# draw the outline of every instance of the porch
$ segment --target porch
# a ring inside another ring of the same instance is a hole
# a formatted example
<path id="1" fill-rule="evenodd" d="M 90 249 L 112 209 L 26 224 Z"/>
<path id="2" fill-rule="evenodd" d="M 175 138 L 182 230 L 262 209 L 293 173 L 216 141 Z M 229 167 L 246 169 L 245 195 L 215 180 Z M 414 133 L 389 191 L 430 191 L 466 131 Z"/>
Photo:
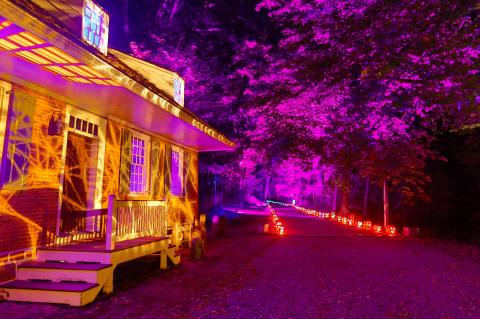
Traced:
<path id="1" fill-rule="evenodd" d="M 91 226 L 93 231 L 83 236 L 79 234 L 68 237 L 57 237 L 50 245 L 37 249 L 35 260 L 18 265 L 16 279 L 0 286 L 0 292 L 5 299 L 16 301 L 42 302 L 68 304 L 74 306 L 82 306 L 92 302 L 100 292 L 107 294 L 113 292 L 113 277 L 115 269 L 119 264 L 149 255 L 158 254 L 160 269 L 167 269 L 169 259 L 174 266 L 180 263 L 180 257 L 177 253 L 178 247 L 178 235 L 174 229 L 168 235 L 168 219 L 165 201 L 121 201 L 116 199 L 114 195 L 109 195 L 109 208 L 105 216 L 100 210 L 98 216 L 85 214 L 83 221 L 78 221 Z"/>

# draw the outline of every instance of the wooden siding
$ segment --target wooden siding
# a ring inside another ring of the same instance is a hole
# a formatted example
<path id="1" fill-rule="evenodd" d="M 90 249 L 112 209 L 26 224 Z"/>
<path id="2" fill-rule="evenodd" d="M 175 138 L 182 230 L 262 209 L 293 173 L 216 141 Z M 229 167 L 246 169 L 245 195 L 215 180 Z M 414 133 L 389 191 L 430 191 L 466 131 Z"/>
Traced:
<path id="1" fill-rule="evenodd" d="M 23 250 L 38 246 L 45 242 L 47 237 L 54 235 L 56 227 L 59 203 L 60 185 L 60 177 L 62 161 L 63 136 L 48 136 L 47 132 L 49 122 L 54 112 L 60 112 L 65 120 L 66 103 L 56 98 L 32 90 L 21 85 L 13 84 L 13 92 L 18 91 L 35 97 L 35 112 L 33 120 L 32 141 L 26 188 L 22 190 L 0 190 L 0 282 L 12 277 L 11 267 L 5 264 L 5 257 L 8 252 L 19 251 L 20 256 Z M 169 217 L 169 225 L 188 223 L 192 224 L 197 215 L 198 203 L 198 154 L 184 148 L 184 152 L 189 152 L 189 162 L 185 183 L 186 195 L 179 197 L 173 196 L 169 193 L 169 189 L 165 187 L 166 181 L 160 176 L 162 186 L 161 197 L 167 201 Z M 103 178 L 102 201 L 102 208 L 107 208 L 109 194 L 118 194 L 122 129 L 130 124 L 108 118 L 107 123 L 105 159 Z M 165 153 L 168 143 L 159 136 L 150 136 L 152 140 L 164 146 L 160 154 L 170 155 Z M 159 199 L 158 196 L 147 194 L 140 199 Z M 164 175 L 168 167 L 158 169 Z M 126 199 L 134 197 L 126 196 Z"/>

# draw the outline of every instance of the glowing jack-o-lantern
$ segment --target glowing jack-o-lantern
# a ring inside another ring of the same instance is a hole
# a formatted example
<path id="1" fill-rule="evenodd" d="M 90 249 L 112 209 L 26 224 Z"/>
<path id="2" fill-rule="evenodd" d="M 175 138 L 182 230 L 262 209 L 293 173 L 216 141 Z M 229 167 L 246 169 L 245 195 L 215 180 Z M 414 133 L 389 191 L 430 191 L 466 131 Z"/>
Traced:
<path id="1" fill-rule="evenodd" d="M 343 217 L 339 216 L 337 217 L 337 221 L 341 223 L 342 222 L 342 218 Z"/>
<path id="2" fill-rule="evenodd" d="M 353 219 L 349 218 L 347 222 L 347 223 L 349 226 L 353 226 L 354 222 Z"/>
<path id="3" fill-rule="evenodd" d="M 382 227 L 379 225 L 374 225 L 373 228 L 375 233 L 380 233 L 382 231 Z"/>
<path id="4" fill-rule="evenodd" d="M 331 218 L 334 219 L 336 218 L 336 216 L 335 212 L 332 212 L 331 214 Z"/>
<path id="5" fill-rule="evenodd" d="M 363 226 L 363 222 L 362 221 L 358 221 L 357 224 L 357 228 L 362 228 Z"/>
<path id="6" fill-rule="evenodd" d="M 364 222 L 364 227 L 366 230 L 370 230 L 372 227 L 372 222 L 369 220 L 368 220 Z"/>
<path id="7" fill-rule="evenodd" d="M 330 213 L 325 213 L 324 217 L 328 219 L 330 217 L 329 214 Z"/>
<path id="8" fill-rule="evenodd" d="M 388 225 L 386 229 L 387 230 L 387 234 L 390 236 L 392 236 L 396 235 L 397 229 L 396 231 L 396 227 L 392 225 Z"/>
<path id="9" fill-rule="evenodd" d="M 347 217 L 343 217 L 342 220 L 342 224 L 345 224 L 343 225 L 347 224 L 347 220 L 348 222 Z"/>

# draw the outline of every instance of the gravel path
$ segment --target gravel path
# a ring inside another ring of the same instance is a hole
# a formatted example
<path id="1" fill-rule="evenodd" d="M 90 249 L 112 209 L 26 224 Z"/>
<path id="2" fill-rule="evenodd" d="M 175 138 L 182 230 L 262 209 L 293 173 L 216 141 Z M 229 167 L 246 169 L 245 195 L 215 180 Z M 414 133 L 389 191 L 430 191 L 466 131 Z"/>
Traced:
<path id="1" fill-rule="evenodd" d="M 181 266 L 165 271 L 157 270 L 158 260 L 149 257 L 123 266 L 118 270 L 115 296 L 101 297 L 95 303 L 82 308 L 22 303 L 0 303 L 0 318 L 252 318 L 480 318 L 480 253 L 477 248 L 439 241 L 379 237 L 367 235 L 331 222 L 295 217 L 295 212 L 280 209 L 279 213 L 286 226 L 287 236 L 263 235 L 259 230 L 266 217 L 242 215 L 228 227 L 227 237 L 209 240 L 207 258 L 201 261 L 192 261 L 184 256 Z"/>

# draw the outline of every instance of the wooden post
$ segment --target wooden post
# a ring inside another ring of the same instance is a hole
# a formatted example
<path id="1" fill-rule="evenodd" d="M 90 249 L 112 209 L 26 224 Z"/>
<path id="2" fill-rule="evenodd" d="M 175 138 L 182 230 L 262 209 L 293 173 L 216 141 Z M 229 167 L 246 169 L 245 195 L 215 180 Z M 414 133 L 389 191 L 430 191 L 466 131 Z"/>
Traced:
<path id="1" fill-rule="evenodd" d="M 109 274 L 108 278 L 107 278 L 105 283 L 102 289 L 103 293 L 107 294 L 111 294 L 113 291 L 113 286 L 114 274 L 114 270 L 112 270 L 111 274 Z"/>
<path id="2" fill-rule="evenodd" d="M 116 197 L 113 193 L 108 196 L 108 209 L 106 227 L 106 250 L 113 250 L 115 245 L 116 225 L 115 206 Z"/>
<path id="3" fill-rule="evenodd" d="M 388 183 L 387 179 L 384 179 L 383 188 L 384 207 L 384 230 L 385 228 L 385 231 L 389 221 L 389 210 L 388 191 Z"/>
<path id="4" fill-rule="evenodd" d="M 163 249 L 160 254 L 160 269 L 162 269 L 163 270 L 168 268 L 167 257 L 167 255 L 165 251 Z"/>

